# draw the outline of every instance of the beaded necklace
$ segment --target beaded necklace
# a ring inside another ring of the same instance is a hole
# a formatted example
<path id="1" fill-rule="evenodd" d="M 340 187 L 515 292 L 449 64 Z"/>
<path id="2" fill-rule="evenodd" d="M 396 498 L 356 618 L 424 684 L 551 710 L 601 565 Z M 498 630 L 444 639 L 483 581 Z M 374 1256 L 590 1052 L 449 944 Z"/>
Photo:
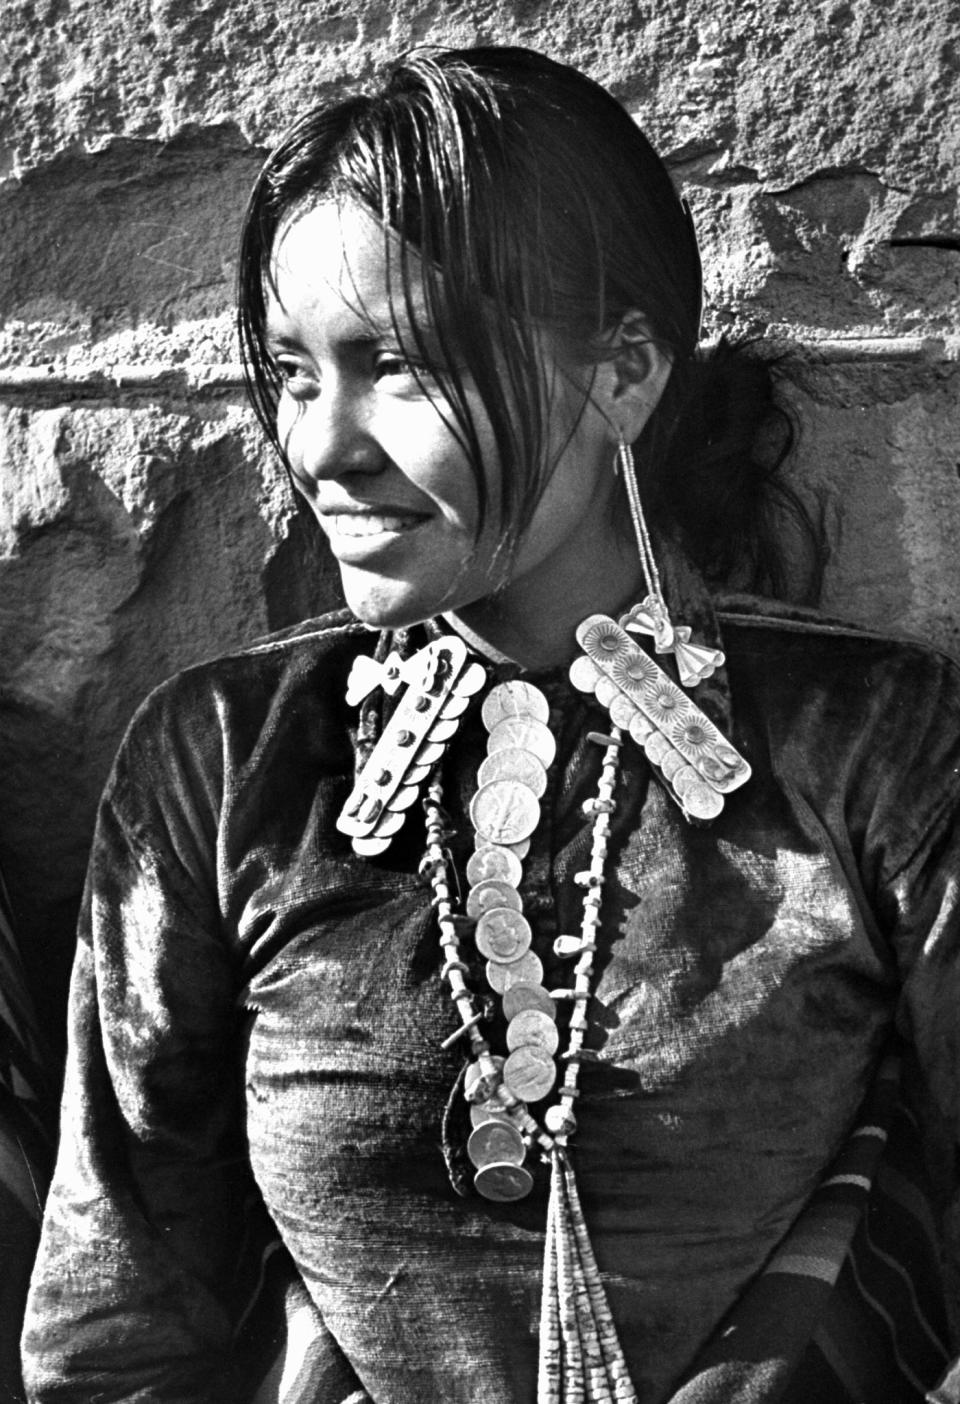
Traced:
<path id="1" fill-rule="evenodd" d="M 532 1149 L 551 1165 L 541 1308 L 538 1404 L 609 1404 L 636 1401 L 580 1203 L 567 1145 L 577 1126 L 576 1111 L 611 818 L 625 732 L 642 749 L 669 794 L 693 822 L 708 822 L 721 811 L 725 796 L 749 778 L 749 766 L 685 692 L 625 632 L 645 632 L 663 601 L 650 597 L 617 622 L 605 615 L 590 615 L 576 631 L 582 652 L 569 671 L 574 687 L 595 697 L 610 713 L 611 732 L 588 732 L 588 739 L 604 748 L 596 796 L 584 806 L 593 822 L 590 864 L 574 880 L 584 888 L 580 933 L 557 936 L 553 951 L 562 958 L 576 958 L 571 986 L 547 991 L 518 891 L 524 858 L 540 817 L 539 801 L 555 751 L 546 697 L 524 680 L 499 684 L 486 697 L 481 711 L 489 742 L 470 809 L 477 845 L 465 868 L 469 886 L 464 913 L 458 910 L 439 762 L 472 696 L 482 689 L 486 675 L 456 635 L 434 640 L 410 659 L 358 660 L 348 687 L 348 699 L 358 702 L 377 683 L 393 693 L 405 682 L 407 689 L 363 766 L 337 824 L 361 855 L 383 853 L 422 787 L 427 843 L 420 870 L 431 884 L 443 959 L 441 972 L 461 1021 L 443 1047 L 466 1040 L 472 1056 L 462 1082 L 473 1126 L 466 1147 L 478 1193 L 494 1201 L 514 1201 L 530 1193 L 534 1178 L 524 1163 Z M 471 969 L 461 956 L 461 936 L 469 930 L 486 964 L 487 983 L 500 996 L 507 1027 L 505 1055 L 495 1054 L 482 1028 L 485 1016 L 466 979 Z M 539 1123 L 527 1105 L 545 1100 L 557 1084 L 556 1053 L 564 1069 L 557 1096 Z M 557 1001 L 572 1002 L 566 1046 L 562 1051 L 555 1016 Z"/>
<path id="2" fill-rule="evenodd" d="M 470 807 L 478 844 L 466 871 L 472 882 L 466 901 L 467 922 L 473 923 L 476 949 L 486 960 L 486 982 L 502 999 L 507 1026 L 506 1056 L 497 1059 L 481 1029 L 475 1000 L 464 980 L 466 969 L 460 953 L 460 923 L 452 901 L 449 857 L 443 845 L 444 821 L 440 780 L 434 777 L 424 800 L 428 840 L 423 872 L 430 877 L 445 961 L 442 970 L 462 1022 L 444 1047 L 466 1036 L 473 1058 L 464 1083 L 474 1129 L 467 1150 L 476 1169 L 475 1188 L 488 1199 L 504 1200 L 522 1197 L 532 1187 L 529 1172 L 521 1169 L 529 1145 L 536 1144 L 548 1154 L 564 1146 L 577 1127 L 574 1109 L 587 1017 L 610 821 L 623 736 L 618 727 L 609 736 L 591 732 L 588 738 L 604 747 L 597 797 L 587 803 L 594 822 L 590 865 L 574 879 L 585 889 L 580 934 L 557 936 L 553 951 L 562 958 L 576 958 L 572 987 L 549 991 L 542 985 L 543 965 L 531 948 L 532 936 L 517 889 L 523 866 L 518 854 L 537 826 L 545 772 L 530 744 L 541 745 L 541 734 L 551 738 L 544 722 L 548 709 L 543 693 L 526 683 L 502 683 L 486 697 L 483 716 L 489 732 L 488 757 L 503 757 L 496 779 L 481 782 Z M 538 1127 L 525 1104 L 542 1101 L 556 1086 L 559 1037 L 554 1016 L 557 1001 L 571 1000 L 568 1043 L 560 1057 L 565 1066 L 558 1097 Z M 528 746 L 503 745 L 520 734 Z"/>
<path id="3" fill-rule="evenodd" d="M 542 751 L 547 705 L 544 695 L 527 683 L 504 683 L 487 695 L 483 716 L 489 733 L 488 752 L 471 809 L 478 844 L 466 871 L 472 882 L 466 905 L 491 988 L 502 995 L 508 1056 L 496 1056 L 480 1027 L 483 1017 L 464 978 L 469 969 L 461 957 L 458 915 L 455 910 L 441 782 L 435 775 L 423 800 L 428 840 L 422 869 L 431 881 L 444 959 L 442 970 L 462 1023 L 443 1046 L 468 1038 L 472 1056 L 463 1083 L 473 1126 L 467 1145 L 477 1191 L 490 1200 L 509 1201 L 528 1195 L 534 1179 L 523 1163 L 530 1148 L 537 1147 L 551 1168 L 543 1268 L 537 1404 L 561 1404 L 578 1399 L 603 1404 L 636 1400 L 590 1241 L 566 1145 L 576 1129 L 575 1113 L 609 831 L 623 735 L 616 726 L 609 735 L 592 732 L 587 737 L 604 748 L 596 798 L 587 802 L 593 823 L 590 865 L 575 878 L 585 888 L 580 934 L 557 936 L 553 950 L 563 958 L 576 957 L 572 987 L 548 992 L 542 984 L 543 966 L 531 949 L 531 934 L 516 888 L 522 870 L 519 855 L 539 820 Z M 560 1092 L 539 1125 L 526 1103 L 544 1099 L 554 1087 L 559 1036 L 553 1016 L 557 999 L 573 1002 Z M 523 739 L 524 746 L 504 744 Z"/>

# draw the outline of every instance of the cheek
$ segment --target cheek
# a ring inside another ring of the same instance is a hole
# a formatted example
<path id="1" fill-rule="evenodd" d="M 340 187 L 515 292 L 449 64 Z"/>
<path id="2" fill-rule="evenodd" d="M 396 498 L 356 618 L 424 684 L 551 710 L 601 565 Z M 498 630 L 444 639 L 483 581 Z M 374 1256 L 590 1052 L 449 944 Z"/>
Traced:
<path id="1" fill-rule="evenodd" d="M 444 517 L 472 533 L 477 519 L 477 497 L 474 473 L 465 451 L 437 409 L 428 403 L 386 409 L 378 417 L 376 430 L 379 441 L 386 454 L 408 480 L 437 506 Z M 486 448 L 481 436 L 481 445 Z"/>
<path id="2" fill-rule="evenodd" d="M 291 441 L 293 431 L 299 416 L 298 407 L 287 393 L 282 393 L 278 403 L 276 415 L 276 430 L 278 438 L 285 454 L 289 457 L 295 446 Z"/>

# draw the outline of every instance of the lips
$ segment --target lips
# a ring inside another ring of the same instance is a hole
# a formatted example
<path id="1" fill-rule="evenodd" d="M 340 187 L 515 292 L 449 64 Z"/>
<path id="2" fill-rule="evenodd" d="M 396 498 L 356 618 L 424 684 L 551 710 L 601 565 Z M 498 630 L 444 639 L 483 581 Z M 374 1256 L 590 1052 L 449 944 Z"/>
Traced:
<path id="1" fill-rule="evenodd" d="M 330 534 L 346 538 L 364 538 L 399 533 L 413 529 L 427 519 L 426 514 L 406 512 L 395 509 L 385 509 L 380 511 L 340 513 L 323 513 L 323 523 Z"/>
<path id="2" fill-rule="evenodd" d="M 375 507 L 337 511 L 335 507 L 325 508 L 318 515 L 335 557 L 343 564 L 369 564 L 431 519 L 431 514 L 412 510 L 398 505 L 391 504 Z"/>

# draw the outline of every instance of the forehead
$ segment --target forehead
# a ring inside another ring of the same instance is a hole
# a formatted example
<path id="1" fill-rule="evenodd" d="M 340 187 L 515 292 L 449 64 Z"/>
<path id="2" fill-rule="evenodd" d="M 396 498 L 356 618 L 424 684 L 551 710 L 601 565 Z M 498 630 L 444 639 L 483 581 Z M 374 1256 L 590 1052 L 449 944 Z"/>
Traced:
<path id="1" fill-rule="evenodd" d="M 372 213 L 356 203 L 330 200 L 293 212 L 281 224 L 270 256 L 267 292 L 268 331 L 305 321 L 335 337 L 340 329 L 352 330 L 359 321 L 372 330 L 388 329 L 392 323 L 391 281 L 399 278 L 400 243 L 393 234 L 386 234 Z M 417 258 L 409 259 L 415 273 Z"/>

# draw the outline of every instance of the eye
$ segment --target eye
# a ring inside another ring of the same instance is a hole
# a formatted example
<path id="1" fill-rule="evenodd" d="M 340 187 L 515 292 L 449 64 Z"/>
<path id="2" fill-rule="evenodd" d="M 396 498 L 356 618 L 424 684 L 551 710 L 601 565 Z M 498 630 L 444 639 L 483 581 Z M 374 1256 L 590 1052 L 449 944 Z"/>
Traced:
<path id="1" fill-rule="evenodd" d="M 374 380 L 391 379 L 403 377 L 415 380 L 430 376 L 430 370 L 425 364 L 396 351 L 381 351 L 376 354 L 374 360 Z"/>
<path id="2" fill-rule="evenodd" d="M 438 392 L 439 372 L 430 364 L 396 350 L 385 350 L 375 353 L 373 365 L 373 381 L 379 392 L 392 398 L 408 401 L 433 400 Z"/>
<path id="3" fill-rule="evenodd" d="M 284 391 L 296 398 L 305 398 L 318 388 L 318 381 L 308 366 L 301 359 L 286 353 L 272 357 L 272 365 Z"/>

